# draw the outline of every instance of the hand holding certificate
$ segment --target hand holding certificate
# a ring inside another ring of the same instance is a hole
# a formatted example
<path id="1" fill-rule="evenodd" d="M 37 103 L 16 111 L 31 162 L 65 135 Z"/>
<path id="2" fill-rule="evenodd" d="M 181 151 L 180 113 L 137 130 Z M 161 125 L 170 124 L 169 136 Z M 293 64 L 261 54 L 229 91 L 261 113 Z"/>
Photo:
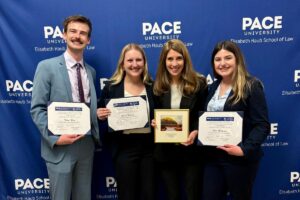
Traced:
<path id="1" fill-rule="evenodd" d="M 48 105 L 48 129 L 50 134 L 57 135 L 74 134 L 78 135 L 82 135 L 86 134 L 90 131 L 91 127 L 90 118 L 90 109 L 86 104 L 82 103 L 59 102 L 53 102 Z"/>
<path id="2" fill-rule="evenodd" d="M 228 144 L 236 145 L 241 142 L 242 138 L 242 129 L 243 119 L 240 112 L 201 112 L 199 119 L 198 140 L 202 145 L 219 146 L 223 145 Z"/>
<path id="3" fill-rule="evenodd" d="M 108 121 L 109 131 L 116 131 L 123 130 L 140 128 L 149 127 L 149 121 L 147 105 L 147 101 L 145 96 L 138 96 L 134 97 L 130 97 L 110 99 L 107 100 L 106 108 L 110 109 L 111 113 L 108 117 Z"/>

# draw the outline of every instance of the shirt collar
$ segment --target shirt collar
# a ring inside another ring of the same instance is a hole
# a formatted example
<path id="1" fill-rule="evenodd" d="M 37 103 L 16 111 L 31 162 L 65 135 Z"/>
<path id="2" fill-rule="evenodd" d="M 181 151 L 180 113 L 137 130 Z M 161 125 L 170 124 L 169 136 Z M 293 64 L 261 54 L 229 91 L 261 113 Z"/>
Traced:
<path id="1" fill-rule="evenodd" d="M 67 51 L 65 51 L 64 56 L 67 68 L 71 68 L 75 66 L 75 64 L 80 63 L 82 67 L 83 66 L 84 68 L 84 63 L 82 58 L 78 63 Z"/>

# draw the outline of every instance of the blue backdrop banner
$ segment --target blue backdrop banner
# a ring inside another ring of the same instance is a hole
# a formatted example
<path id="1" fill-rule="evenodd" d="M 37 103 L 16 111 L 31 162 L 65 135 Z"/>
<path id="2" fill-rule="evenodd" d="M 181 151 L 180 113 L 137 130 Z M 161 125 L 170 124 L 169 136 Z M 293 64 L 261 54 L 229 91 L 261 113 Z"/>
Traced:
<path id="1" fill-rule="evenodd" d="M 211 50 L 219 40 L 230 40 L 238 43 L 245 55 L 249 72 L 263 81 L 267 99 L 271 124 L 271 133 L 262 145 L 265 152 L 254 187 L 254 200 L 288 199 L 293 200 L 300 200 L 300 138 L 299 134 L 300 104 L 300 30 L 299 26 L 300 12 L 300 0 L 285 1 L 281 0 L 247 0 L 243 1 L 233 0 L 224 1 L 212 0 L 190 0 L 186 1 L 156 0 L 149 1 L 141 0 L 109 0 L 69 1 L 53 0 L 49 1 L 27 0 L 22 1 L 12 0 L 0 0 L 0 111 L 1 115 L 0 126 L 0 200 L 36 200 L 49 199 L 49 182 L 44 162 L 40 155 L 40 134 L 32 121 L 29 113 L 34 74 L 37 64 L 41 60 L 62 54 L 65 50 L 65 42 L 62 38 L 62 22 L 68 15 L 81 14 L 90 18 L 93 24 L 92 40 L 85 52 L 85 60 L 97 70 L 97 94 L 99 95 L 106 79 L 110 77 L 115 69 L 120 52 L 124 45 L 132 42 L 140 44 L 146 51 L 150 72 L 153 78 L 157 68 L 161 47 L 167 40 L 176 38 L 184 41 L 190 52 L 196 70 L 205 75 L 210 84 L 214 79 L 210 65 Z M 93 199 L 117 199 L 116 183 L 109 153 L 105 146 L 100 151 L 96 152 L 93 179 Z"/>

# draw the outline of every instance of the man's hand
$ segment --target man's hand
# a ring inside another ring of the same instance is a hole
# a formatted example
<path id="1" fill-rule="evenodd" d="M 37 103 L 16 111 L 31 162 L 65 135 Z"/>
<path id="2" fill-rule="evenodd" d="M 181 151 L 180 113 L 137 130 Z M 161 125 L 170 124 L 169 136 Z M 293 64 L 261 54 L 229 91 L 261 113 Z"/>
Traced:
<path id="1" fill-rule="evenodd" d="M 57 141 L 56 140 L 56 145 L 67 145 L 72 144 L 83 137 L 85 136 L 83 135 L 71 134 L 73 135 L 61 135 Z"/>

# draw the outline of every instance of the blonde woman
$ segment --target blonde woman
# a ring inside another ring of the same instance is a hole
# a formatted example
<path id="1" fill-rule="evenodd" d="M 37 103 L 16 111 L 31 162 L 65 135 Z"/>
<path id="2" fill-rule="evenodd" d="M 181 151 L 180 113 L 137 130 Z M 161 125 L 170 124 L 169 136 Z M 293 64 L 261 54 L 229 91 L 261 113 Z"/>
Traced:
<path id="1" fill-rule="evenodd" d="M 150 126 L 146 128 L 132 129 L 107 133 L 107 137 L 112 151 L 112 156 L 116 174 L 118 194 L 118 199 L 123 200 L 155 200 L 154 183 L 153 158 L 153 132 Z M 153 117 L 153 107 L 154 107 L 152 91 L 152 82 L 148 72 L 147 62 L 144 50 L 136 44 L 128 44 L 123 48 L 119 59 L 117 68 L 114 74 L 104 88 L 102 92 L 97 113 L 98 118 L 105 123 L 111 111 L 105 107 L 105 99 L 106 99 L 145 95 L 147 99 L 149 113 L 145 113 L 150 121 Z"/>
<path id="2" fill-rule="evenodd" d="M 270 125 L 268 119 L 268 112 L 263 87 L 261 81 L 249 75 L 246 69 L 244 58 L 240 49 L 236 44 L 230 41 L 222 41 L 217 44 L 214 49 L 211 58 L 211 63 L 216 81 L 211 85 L 205 108 L 208 111 L 244 111 L 242 141 L 239 145 L 232 145 L 228 144 L 223 146 L 213 147 L 208 147 L 207 161 L 204 170 L 203 200 L 220 199 L 225 199 L 228 191 L 235 200 L 250 200 L 253 185 L 258 167 L 259 161 L 262 155 L 261 144 L 270 132 Z"/>
<path id="3" fill-rule="evenodd" d="M 190 109 L 189 126 L 190 133 L 187 141 L 181 144 L 156 144 L 155 151 L 155 159 L 165 184 L 166 192 L 169 200 L 176 200 L 181 199 L 181 179 L 183 182 L 186 199 L 191 200 L 200 200 L 201 176 L 201 158 L 199 148 L 195 145 L 196 141 L 198 126 L 197 120 L 198 116 L 198 112 L 204 109 L 204 104 L 207 94 L 207 88 L 206 79 L 201 75 L 196 72 L 193 68 L 192 62 L 188 51 L 183 42 L 179 40 L 169 40 L 162 48 L 154 86 L 154 92 L 155 108 L 172 109 Z M 155 121 L 151 124 L 155 127 Z"/>

